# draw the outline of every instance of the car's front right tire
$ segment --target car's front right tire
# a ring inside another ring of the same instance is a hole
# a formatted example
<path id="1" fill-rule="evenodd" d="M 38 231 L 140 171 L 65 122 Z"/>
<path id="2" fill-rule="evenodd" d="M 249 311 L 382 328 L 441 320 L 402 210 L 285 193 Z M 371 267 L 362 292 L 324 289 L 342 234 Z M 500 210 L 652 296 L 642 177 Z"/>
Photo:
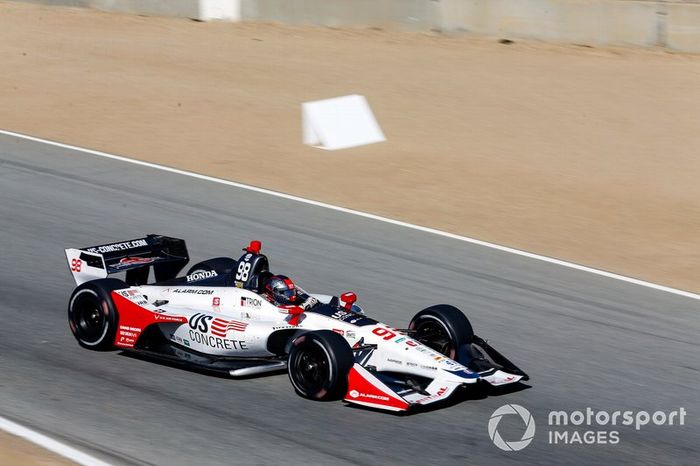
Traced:
<path id="1" fill-rule="evenodd" d="M 441 304 L 429 307 L 417 313 L 410 322 L 408 327 L 411 332 L 411 336 L 425 345 L 450 358 L 455 359 L 460 347 L 471 344 L 475 338 L 472 326 L 465 314 L 459 309 L 451 305 Z"/>
<path id="2" fill-rule="evenodd" d="M 70 299 L 68 309 L 69 326 L 75 338 L 82 347 L 93 350 L 104 351 L 113 349 L 113 344 L 118 324 L 118 313 L 111 296 L 112 291 L 130 287 L 121 280 L 110 278 L 105 278 L 84 283 L 78 286 L 73 292 Z"/>
<path id="3" fill-rule="evenodd" d="M 315 400 L 333 400 L 342 398 L 347 390 L 348 374 L 354 363 L 354 359 L 352 351 L 346 340 L 338 334 L 329 330 L 319 330 L 305 333 L 295 339 L 292 344 L 288 360 L 288 372 L 290 380 L 297 393 L 303 397 Z"/>

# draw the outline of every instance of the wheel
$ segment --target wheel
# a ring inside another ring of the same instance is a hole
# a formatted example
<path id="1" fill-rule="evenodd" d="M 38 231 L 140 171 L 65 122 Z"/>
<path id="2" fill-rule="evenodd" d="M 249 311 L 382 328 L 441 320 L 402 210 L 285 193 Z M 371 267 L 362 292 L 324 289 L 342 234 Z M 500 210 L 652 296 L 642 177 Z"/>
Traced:
<path id="1" fill-rule="evenodd" d="M 417 313 L 410 322 L 408 328 L 413 331 L 412 337 L 427 346 L 452 359 L 456 357 L 458 349 L 463 345 L 472 343 L 474 334 L 471 324 L 463 312 L 454 306 L 442 304 L 429 307 Z"/>
<path id="2" fill-rule="evenodd" d="M 354 362 L 352 350 L 344 338 L 338 334 L 329 330 L 322 330 L 305 333 L 293 341 L 288 360 L 288 372 L 290 380 L 297 393 L 306 398 L 317 400 L 330 400 L 342 398 L 347 390 L 347 382 L 348 374 Z"/>
<path id="3" fill-rule="evenodd" d="M 117 279 L 107 278 L 87 282 L 82 284 L 75 289 L 70 298 L 68 309 L 69 326 L 75 338 L 81 346 L 93 350 L 104 351 L 112 349 L 118 325 L 118 314 L 111 296 L 113 290 L 128 288 L 126 283 Z"/>
<path id="4" fill-rule="evenodd" d="M 225 257 L 219 257 L 197 263 L 190 268 L 186 275 L 191 275 L 198 272 L 213 271 L 224 274 L 231 273 L 237 268 L 237 261 L 231 258 Z"/>

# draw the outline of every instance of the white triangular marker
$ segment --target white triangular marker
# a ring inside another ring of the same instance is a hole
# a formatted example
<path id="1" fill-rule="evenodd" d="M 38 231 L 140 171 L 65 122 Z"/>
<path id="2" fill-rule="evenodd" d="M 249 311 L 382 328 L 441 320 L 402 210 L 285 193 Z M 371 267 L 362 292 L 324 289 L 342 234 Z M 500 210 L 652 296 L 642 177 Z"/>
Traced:
<path id="1" fill-rule="evenodd" d="M 241 21 L 241 0 L 199 0 L 199 15 L 198 19 L 202 21 L 214 21 L 218 20 L 223 21 Z"/>
<path id="2" fill-rule="evenodd" d="M 302 103 L 302 119 L 303 143 L 327 150 L 336 150 L 385 141 L 385 137 L 374 116 L 364 96 L 358 95 L 350 95 L 341 97 Z"/>

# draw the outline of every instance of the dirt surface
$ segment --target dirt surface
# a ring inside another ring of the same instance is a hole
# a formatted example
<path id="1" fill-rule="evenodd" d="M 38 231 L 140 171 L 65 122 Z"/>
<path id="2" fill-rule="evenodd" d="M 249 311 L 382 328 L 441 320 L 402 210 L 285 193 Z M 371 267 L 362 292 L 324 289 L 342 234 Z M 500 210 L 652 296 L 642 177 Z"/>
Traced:
<path id="1" fill-rule="evenodd" d="M 531 43 L 499 44 L 496 40 L 368 30 L 342 30 L 247 24 L 210 24 L 174 19 L 156 19 L 0 2 L 0 127 L 248 183 L 425 225 L 697 292 L 700 269 L 700 57 L 655 51 L 589 48 Z M 388 142 L 334 153 L 301 145 L 300 103 L 352 93 L 365 94 L 388 138 Z"/>
<path id="2" fill-rule="evenodd" d="M 0 463 L 4 466 L 62 466 L 73 465 L 74 463 L 52 453 L 47 451 L 42 448 L 20 438 L 0 431 Z"/>

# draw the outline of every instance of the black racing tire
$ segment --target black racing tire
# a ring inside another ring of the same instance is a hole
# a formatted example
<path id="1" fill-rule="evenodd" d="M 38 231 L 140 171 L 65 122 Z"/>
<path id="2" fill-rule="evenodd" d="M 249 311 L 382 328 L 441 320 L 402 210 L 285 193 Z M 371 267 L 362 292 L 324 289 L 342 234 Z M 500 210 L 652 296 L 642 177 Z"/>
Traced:
<path id="1" fill-rule="evenodd" d="M 228 257 L 219 257 L 200 262 L 192 266 L 189 270 L 186 275 L 190 275 L 194 273 L 205 271 L 214 271 L 220 274 L 227 274 L 232 273 L 236 270 L 238 263 L 236 260 Z"/>
<path id="2" fill-rule="evenodd" d="M 451 305 L 442 304 L 429 307 L 417 313 L 410 322 L 408 327 L 412 332 L 412 337 L 427 346 L 454 360 L 459 348 L 464 345 L 472 343 L 474 339 L 474 334 L 472 326 L 465 314 L 459 309 Z"/>
<path id="3" fill-rule="evenodd" d="M 86 282 L 78 286 L 73 292 L 69 301 L 68 312 L 69 326 L 74 336 L 80 345 L 85 348 L 98 351 L 105 351 L 112 350 L 114 341 L 118 326 L 118 313 L 111 296 L 112 291 L 129 287 L 126 283 L 120 280 L 111 278 L 106 278 Z"/>
<path id="4" fill-rule="evenodd" d="M 347 341 L 341 335 L 329 330 L 320 330 L 305 333 L 295 339 L 292 344 L 288 359 L 288 372 L 290 380 L 297 393 L 301 396 L 309 399 L 323 401 L 341 399 L 347 391 L 348 375 L 354 363 L 353 353 Z"/>

